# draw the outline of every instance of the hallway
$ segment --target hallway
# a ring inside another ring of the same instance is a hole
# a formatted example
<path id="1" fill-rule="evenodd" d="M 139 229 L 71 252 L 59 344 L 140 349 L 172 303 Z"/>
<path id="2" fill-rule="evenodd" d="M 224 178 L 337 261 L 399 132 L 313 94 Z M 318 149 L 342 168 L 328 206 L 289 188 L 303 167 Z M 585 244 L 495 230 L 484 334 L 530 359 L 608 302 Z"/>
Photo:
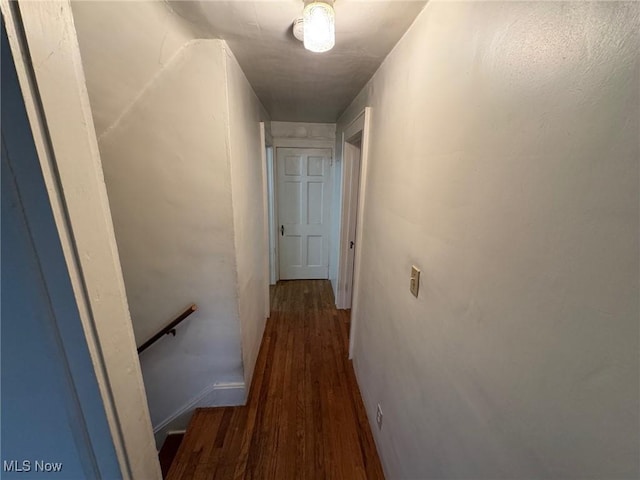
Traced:
<path id="1" fill-rule="evenodd" d="M 64 464 L 64 479 L 161 480 L 165 478 L 304 479 L 640 479 L 640 339 L 638 332 L 640 313 L 640 2 L 497 2 L 402 0 L 230 0 L 46 1 L 0 1 L 3 35 L 2 76 L 3 245 L 2 330 L 2 478 L 19 478 L 22 458 Z M 318 21 L 329 38 L 321 50 L 313 40 Z"/>
<path id="2" fill-rule="evenodd" d="M 284 281 L 271 288 L 271 317 L 267 323 L 247 404 L 242 407 L 199 409 L 192 419 L 184 440 L 168 475 L 169 479 L 320 479 L 324 478 L 373 480 L 384 477 L 351 363 L 348 359 L 348 342 L 349 320 L 347 312 L 335 309 L 330 281 Z"/>

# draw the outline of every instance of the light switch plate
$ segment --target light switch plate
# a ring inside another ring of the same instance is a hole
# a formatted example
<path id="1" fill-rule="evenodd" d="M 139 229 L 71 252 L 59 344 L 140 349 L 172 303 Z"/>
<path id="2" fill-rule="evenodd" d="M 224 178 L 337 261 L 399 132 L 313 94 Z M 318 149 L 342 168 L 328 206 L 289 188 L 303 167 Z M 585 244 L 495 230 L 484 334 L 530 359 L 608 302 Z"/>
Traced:
<path id="1" fill-rule="evenodd" d="M 420 271 L 416 266 L 412 266 L 411 272 L 410 287 L 410 292 L 416 297 L 418 297 L 419 288 L 420 280 Z"/>

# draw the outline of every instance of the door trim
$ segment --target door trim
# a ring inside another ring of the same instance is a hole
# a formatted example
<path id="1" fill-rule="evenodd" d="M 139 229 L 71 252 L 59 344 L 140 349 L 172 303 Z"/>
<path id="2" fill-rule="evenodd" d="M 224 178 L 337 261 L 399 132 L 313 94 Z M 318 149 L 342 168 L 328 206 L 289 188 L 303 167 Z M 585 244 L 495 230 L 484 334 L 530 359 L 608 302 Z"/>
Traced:
<path id="1" fill-rule="evenodd" d="M 362 241 L 364 213 L 365 209 L 370 135 L 371 107 L 366 107 L 344 130 L 342 134 L 343 169 L 342 182 L 340 233 L 340 244 L 338 264 L 338 291 L 336 304 L 338 309 L 347 304 L 346 299 L 346 284 L 348 276 L 348 257 L 346 253 L 349 246 L 348 232 L 349 228 L 349 220 L 355 214 L 357 219 L 356 226 L 356 239 L 359 239 L 359 243 L 356 247 L 353 269 L 353 277 L 349 347 L 349 358 L 353 358 L 354 339 L 358 321 L 360 276 L 363 242 Z M 351 198 L 352 186 L 345 177 L 347 166 L 344 160 L 345 143 L 361 134 L 361 147 L 359 189 L 357 208 L 356 212 L 352 211 L 353 206 L 346 199 Z"/>
<path id="2" fill-rule="evenodd" d="M 276 206 L 275 197 L 275 182 L 274 149 L 272 145 L 269 145 L 266 152 L 268 177 L 268 184 L 269 238 L 269 242 L 270 250 L 269 254 L 270 274 L 270 284 L 274 285 L 278 282 L 279 263 L 277 246 L 278 242 L 277 233 L 277 215 L 275 210 Z"/>
<path id="3" fill-rule="evenodd" d="M 264 282 L 265 310 L 264 314 L 266 319 L 270 317 L 270 246 L 269 203 L 268 169 L 267 160 L 267 140 L 265 126 L 265 122 L 260 122 L 261 167 L 262 171 L 263 209 L 263 246 L 265 254 L 264 265 Z"/>

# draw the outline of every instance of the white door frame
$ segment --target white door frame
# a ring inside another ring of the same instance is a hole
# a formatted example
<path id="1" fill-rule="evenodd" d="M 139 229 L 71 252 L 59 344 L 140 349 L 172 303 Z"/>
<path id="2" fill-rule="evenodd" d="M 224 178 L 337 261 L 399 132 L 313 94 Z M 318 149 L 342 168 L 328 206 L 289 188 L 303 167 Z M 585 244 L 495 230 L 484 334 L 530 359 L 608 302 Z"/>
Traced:
<path id="1" fill-rule="evenodd" d="M 342 201 L 340 229 L 340 242 L 338 272 L 338 284 L 337 307 L 341 308 L 348 303 L 346 299 L 346 284 L 349 274 L 348 256 L 349 242 L 348 236 L 350 219 L 355 215 L 357 219 L 356 228 L 356 238 L 357 242 L 353 267 L 353 278 L 349 346 L 349 358 L 353 358 L 354 339 L 358 319 L 360 274 L 362 253 L 362 235 L 366 194 L 371 114 L 371 107 L 366 107 L 344 130 L 342 134 L 343 169 L 342 184 Z M 361 149 L 359 185 L 355 186 L 351 184 L 345 173 L 352 166 L 346 164 L 344 152 L 346 143 L 361 135 Z M 347 199 L 351 198 L 353 188 L 359 188 L 357 212 L 352 211 L 353 207 Z"/>
<path id="2" fill-rule="evenodd" d="M 265 318 L 270 318 L 270 291 L 269 287 L 270 283 L 270 236 L 269 213 L 270 204 L 269 203 L 269 183 L 267 157 L 267 140 L 265 126 L 265 122 L 260 122 L 261 165 L 262 171 L 263 205 L 263 246 L 265 254 L 264 265 L 264 276 Z"/>
<path id="3" fill-rule="evenodd" d="M 70 2 L 16 2 L 0 0 L 0 4 L 36 149 L 64 255 L 88 348 L 122 475 L 124 479 L 162 479 L 142 376 L 128 306 L 99 153 Z"/>
<path id="4" fill-rule="evenodd" d="M 269 240 L 270 250 L 269 254 L 270 270 L 270 284 L 275 285 L 279 277 L 279 263 L 277 245 L 278 241 L 277 236 L 277 219 L 275 197 L 275 162 L 274 149 L 272 145 L 267 145 L 266 154 L 268 177 L 268 200 Z"/>

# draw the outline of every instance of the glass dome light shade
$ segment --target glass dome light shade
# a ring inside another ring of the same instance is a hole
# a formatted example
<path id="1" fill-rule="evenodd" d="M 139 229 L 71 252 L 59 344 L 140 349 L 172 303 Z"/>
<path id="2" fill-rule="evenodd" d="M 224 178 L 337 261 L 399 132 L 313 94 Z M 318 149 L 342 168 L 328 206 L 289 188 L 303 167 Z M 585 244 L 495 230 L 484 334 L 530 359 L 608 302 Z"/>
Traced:
<path id="1" fill-rule="evenodd" d="M 303 13 L 304 23 L 304 46 L 307 50 L 318 53 L 329 51 L 335 46 L 335 13 L 333 7 L 327 3 L 321 2 L 312 2 L 306 6 Z"/>

